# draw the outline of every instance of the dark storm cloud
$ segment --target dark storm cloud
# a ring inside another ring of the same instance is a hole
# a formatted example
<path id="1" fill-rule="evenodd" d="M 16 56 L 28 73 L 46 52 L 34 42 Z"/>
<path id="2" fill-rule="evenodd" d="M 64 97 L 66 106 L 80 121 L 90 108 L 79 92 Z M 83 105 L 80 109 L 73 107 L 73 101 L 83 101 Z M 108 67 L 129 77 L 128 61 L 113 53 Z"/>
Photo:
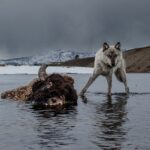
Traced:
<path id="1" fill-rule="evenodd" d="M 150 45 L 149 38 L 150 40 L 150 21 L 149 17 L 150 11 L 150 1 L 148 0 L 136 1 L 138 0 L 0 0 L 0 58 L 5 57 L 13 57 L 34 55 L 45 49 L 86 49 L 91 50 L 98 49 L 103 41 L 107 41 L 111 43 L 117 41 L 121 41 L 125 49 L 126 48 L 130 47 L 130 48 L 143 46 Z"/>

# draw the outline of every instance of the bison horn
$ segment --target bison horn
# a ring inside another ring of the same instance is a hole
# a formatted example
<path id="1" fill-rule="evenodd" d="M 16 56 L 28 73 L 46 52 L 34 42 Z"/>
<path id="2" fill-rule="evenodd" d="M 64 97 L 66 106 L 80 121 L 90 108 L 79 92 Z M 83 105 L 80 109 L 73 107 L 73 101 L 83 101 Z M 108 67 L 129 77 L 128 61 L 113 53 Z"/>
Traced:
<path id="1" fill-rule="evenodd" d="M 42 80 L 45 80 L 48 75 L 47 76 L 46 70 L 48 66 L 49 65 L 44 64 L 42 66 L 41 64 L 41 68 L 40 66 L 38 73 L 38 78 L 39 76 L 40 80 L 44 81 Z"/>

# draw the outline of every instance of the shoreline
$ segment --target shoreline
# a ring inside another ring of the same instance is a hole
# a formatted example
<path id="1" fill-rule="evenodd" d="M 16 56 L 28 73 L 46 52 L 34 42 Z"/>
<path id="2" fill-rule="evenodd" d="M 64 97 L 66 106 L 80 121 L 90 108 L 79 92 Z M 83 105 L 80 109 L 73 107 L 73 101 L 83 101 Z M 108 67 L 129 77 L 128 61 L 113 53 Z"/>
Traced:
<path id="1" fill-rule="evenodd" d="M 93 67 L 84 67 L 80 66 L 82 67 L 76 66 L 52 66 L 50 65 L 47 69 L 47 73 L 56 73 L 73 74 L 92 74 L 93 72 Z M 39 71 L 40 66 L 25 66 L 27 65 L 21 66 L 15 66 L 10 65 L 6 66 L 0 66 L 0 75 L 9 75 L 13 74 L 11 75 L 18 74 L 27 74 L 25 75 L 32 74 L 36 74 L 34 75 L 38 74 L 38 69 Z M 129 73 L 150 73 L 150 72 L 126 72 Z"/>

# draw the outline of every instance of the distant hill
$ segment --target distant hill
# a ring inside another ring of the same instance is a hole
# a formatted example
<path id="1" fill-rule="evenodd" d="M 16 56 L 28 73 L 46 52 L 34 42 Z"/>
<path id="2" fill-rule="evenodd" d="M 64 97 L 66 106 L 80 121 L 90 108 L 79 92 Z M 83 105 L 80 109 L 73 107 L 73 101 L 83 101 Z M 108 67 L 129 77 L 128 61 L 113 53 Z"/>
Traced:
<path id="1" fill-rule="evenodd" d="M 127 68 L 127 72 L 138 72 L 136 73 L 149 72 L 150 74 L 150 45 L 149 47 L 137 48 L 125 51 L 124 52 L 123 54 L 125 59 Z M 58 65 L 67 66 L 78 66 L 89 67 L 93 67 L 94 61 L 94 57 L 90 57 L 86 58 L 74 60 L 70 60 L 70 61 L 63 62 L 60 64 Z"/>
<path id="2" fill-rule="evenodd" d="M 74 59 L 87 57 L 94 56 L 95 52 L 91 51 L 93 52 L 86 50 L 64 50 L 58 49 L 60 50 L 51 50 L 48 52 L 42 55 L 39 55 L 27 57 L 15 58 L 3 60 L 0 60 L 0 66 L 5 65 L 17 65 L 15 66 L 20 65 L 39 65 L 44 64 L 42 63 L 48 64 L 56 62 L 63 62 L 65 61 Z"/>

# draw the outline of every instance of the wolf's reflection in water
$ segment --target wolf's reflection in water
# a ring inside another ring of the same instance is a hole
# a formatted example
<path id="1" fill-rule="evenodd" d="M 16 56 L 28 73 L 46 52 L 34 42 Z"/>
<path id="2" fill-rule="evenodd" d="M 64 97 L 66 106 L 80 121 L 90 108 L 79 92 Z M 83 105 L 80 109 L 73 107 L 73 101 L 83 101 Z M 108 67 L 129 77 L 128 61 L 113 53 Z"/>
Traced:
<path id="1" fill-rule="evenodd" d="M 110 149 L 109 150 L 114 148 L 115 149 L 121 149 L 121 142 L 125 140 L 125 136 L 126 132 L 123 127 L 126 121 L 127 117 L 126 105 L 127 103 L 127 97 L 123 95 L 119 95 L 110 98 L 110 97 L 105 100 L 104 101 L 100 106 L 96 106 L 96 113 L 97 111 L 95 118 L 97 130 L 96 131 L 97 135 L 96 133 L 97 140 L 95 142 L 99 147 L 104 149 L 106 150 Z"/>
<path id="2" fill-rule="evenodd" d="M 93 139 L 91 139 L 92 143 L 96 144 L 99 148 L 106 150 L 115 149 L 121 149 L 122 145 L 122 142 L 125 141 L 125 136 L 127 131 L 124 129 L 124 125 L 127 119 L 127 113 L 126 106 L 128 97 L 123 94 L 116 94 L 111 97 L 107 97 L 106 95 L 106 99 L 102 101 L 103 102 L 98 105 L 97 103 L 95 106 L 96 112 L 95 110 L 94 123 L 94 128 L 93 137 L 96 137 Z M 88 98 L 84 96 L 83 98 L 83 102 L 88 103 Z"/>

